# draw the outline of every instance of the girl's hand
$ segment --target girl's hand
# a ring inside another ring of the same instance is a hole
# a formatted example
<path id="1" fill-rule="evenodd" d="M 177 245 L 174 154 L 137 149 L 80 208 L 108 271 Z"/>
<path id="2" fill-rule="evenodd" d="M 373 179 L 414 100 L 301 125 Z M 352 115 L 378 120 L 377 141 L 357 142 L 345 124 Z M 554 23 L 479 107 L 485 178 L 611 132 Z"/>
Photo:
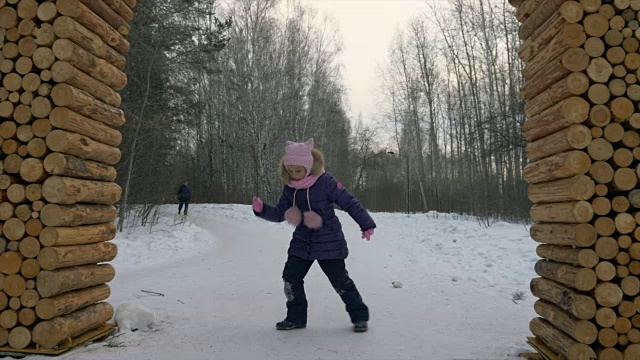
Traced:
<path id="1" fill-rule="evenodd" d="M 264 203 L 263 202 L 259 197 L 255 196 L 253 198 L 253 202 L 252 207 L 253 205 L 253 210 L 257 213 L 261 213 L 263 210 Z"/>
<path id="2" fill-rule="evenodd" d="M 371 236 L 373 235 L 374 231 L 374 229 L 369 229 L 362 232 L 362 239 L 365 239 L 369 241 Z"/>

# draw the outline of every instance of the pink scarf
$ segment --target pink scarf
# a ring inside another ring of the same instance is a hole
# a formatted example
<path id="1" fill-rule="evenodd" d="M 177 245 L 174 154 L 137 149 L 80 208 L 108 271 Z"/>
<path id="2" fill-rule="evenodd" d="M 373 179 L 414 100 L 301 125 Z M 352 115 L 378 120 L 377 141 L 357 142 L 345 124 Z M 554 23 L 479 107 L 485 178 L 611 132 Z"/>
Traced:
<path id="1" fill-rule="evenodd" d="M 318 175 L 312 176 L 308 176 L 300 180 L 290 180 L 288 184 L 291 187 L 295 189 L 307 189 L 314 185 L 315 183 L 318 179 L 324 172 L 322 172 Z"/>
<path id="2" fill-rule="evenodd" d="M 320 215 L 311 210 L 309 192 L 309 188 L 314 185 L 317 180 L 324 172 L 323 172 L 315 176 L 308 176 L 300 180 L 295 181 L 295 180 L 290 181 L 288 185 L 293 188 L 296 189 L 294 193 L 294 202 L 292 207 L 285 212 L 284 216 L 287 222 L 295 226 L 299 225 L 302 221 L 309 229 L 318 229 L 322 227 L 322 219 Z M 297 208 L 295 200 L 297 192 L 302 189 L 307 189 L 307 201 L 309 209 L 302 214 L 300 210 Z"/>

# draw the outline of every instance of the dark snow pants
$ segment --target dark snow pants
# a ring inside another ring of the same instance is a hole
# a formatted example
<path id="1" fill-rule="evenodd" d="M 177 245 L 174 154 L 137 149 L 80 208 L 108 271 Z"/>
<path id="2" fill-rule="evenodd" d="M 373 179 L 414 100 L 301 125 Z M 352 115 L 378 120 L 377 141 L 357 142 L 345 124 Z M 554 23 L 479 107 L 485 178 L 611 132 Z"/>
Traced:
<path id="1" fill-rule="evenodd" d="M 304 289 L 304 278 L 315 260 L 308 260 L 294 256 L 289 255 L 283 271 L 284 289 L 285 295 L 287 299 L 286 305 L 288 310 L 286 320 L 299 324 L 307 324 L 307 310 L 308 304 Z M 349 276 L 343 259 L 332 259 L 330 260 L 317 260 L 322 270 L 328 278 L 333 287 L 346 305 L 346 310 L 349 314 L 352 322 L 369 321 L 369 309 L 364 303 L 353 281 Z"/>
<path id="2" fill-rule="evenodd" d="M 179 215 L 184 205 L 184 215 L 187 215 L 188 213 L 189 201 L 183 200 L 179 200 L 179 213 L 178 211 Z"/>

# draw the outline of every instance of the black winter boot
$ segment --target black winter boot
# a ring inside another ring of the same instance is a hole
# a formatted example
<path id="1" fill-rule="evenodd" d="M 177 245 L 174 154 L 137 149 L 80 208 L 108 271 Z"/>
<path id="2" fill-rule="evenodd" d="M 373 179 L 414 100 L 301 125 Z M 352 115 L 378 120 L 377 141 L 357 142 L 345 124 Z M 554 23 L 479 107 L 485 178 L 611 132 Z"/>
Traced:
<path id="1" fill-rule="evenodd" d="M 359 322 L 355 322 L 354 324 L 353 331 L 356 332 L 365 332 L 368 330 L 368 326 L 366 321 L 361 321 Z"/>
<path id="2" fill-rule="evenodd" d="M 302 329 L 306 328 L 306 324 L 298 324 L 291 322 L 287 320 L 279 321 L 276 325 L 276 329 L 279 330 L 285 330 Z"/>

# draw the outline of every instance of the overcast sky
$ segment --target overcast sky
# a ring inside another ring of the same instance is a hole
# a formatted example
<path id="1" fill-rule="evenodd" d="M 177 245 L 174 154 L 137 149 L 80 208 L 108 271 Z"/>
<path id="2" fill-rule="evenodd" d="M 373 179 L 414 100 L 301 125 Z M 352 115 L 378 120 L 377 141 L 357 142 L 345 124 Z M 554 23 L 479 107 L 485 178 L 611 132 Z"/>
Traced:
<path id="1" fill-rule="evenodd" d="M 327 12 L 336 21 L 341 33 L 344 47 L 340 61 L 343 66 L 343 73 L 344 84 L 348 91 L 348 99 L 352 118 L 356 119 L 361 112 L 365 120 L 370 120 L 371 115 L 376 112 L 375 98 L 372 93 L 378 85 L 376 67 L 385 61 L 392 38 L 399 27 L 404 28 L 410 18 L 428 9 L 425 1 L 421 0 L 300 0 L 304 3 L 311 5 L 322 12 Z"/>

